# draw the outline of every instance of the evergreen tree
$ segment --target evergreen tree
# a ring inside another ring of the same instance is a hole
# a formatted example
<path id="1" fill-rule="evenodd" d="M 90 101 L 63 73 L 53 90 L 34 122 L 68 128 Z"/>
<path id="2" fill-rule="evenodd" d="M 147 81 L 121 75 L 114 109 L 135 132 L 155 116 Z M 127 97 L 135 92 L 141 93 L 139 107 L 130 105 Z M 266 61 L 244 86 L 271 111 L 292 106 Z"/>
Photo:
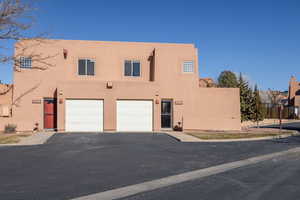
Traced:
<path id="1" fill-rule="evenodd" d="M 238 81 L 236 76 L 235 73 L 232 72 L 227 70 L 228 71 L 225 71 L 221 72 L 221 73 L 218 78 L 218 86 L 224 88 L 234 88 L 238 87 Z"/>
<path id="2" fill-rule="evenodd" d="M 241 117 L 241 121 L 246 121 L 250 120 L 254 117 L 255 109 L 255 101 L 253 97 L 254 96 L 252 90 L 249 86 L 249 83 L 243 78 L 241 72 L 239 78 L 238 82 L 238 86 L 240 90 L 240 103 Z"/>
<path id="3" fill-rule="evenodd" d="M 254 111 L 255 109 L 254 116 L 253 115 L 252 120 L 257 122 L 258 124 L 258 122 L 263 120 L 265 116 L 266 111 L 265 107 L 262 103 L 259 93 L 259 91 L 257 85 L 255 85 L 253 96 L 255 104 Z"/>

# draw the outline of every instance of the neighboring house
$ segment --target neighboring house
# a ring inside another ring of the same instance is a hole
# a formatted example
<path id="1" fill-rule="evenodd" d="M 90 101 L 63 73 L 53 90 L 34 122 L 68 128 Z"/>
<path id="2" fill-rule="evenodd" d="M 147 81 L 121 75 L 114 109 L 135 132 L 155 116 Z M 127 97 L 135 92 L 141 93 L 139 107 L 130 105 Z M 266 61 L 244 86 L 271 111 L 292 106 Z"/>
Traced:
<path id="1" fill-rule="evenodd" d="M 288 106 L 288 92 L 286 91 L 279 91 L 273 90 L 270 90 L 266 91 L 259 91 L 260 96 L 262 103 L 267 104 L 270 106 L 275 105 L 281 104 L 285 106 Z"/>
<path id="2" fill-rule="evenodd" d="M 199 78 L 199 87 L 217 87 L 217 85 L 212 78 Z"/>
<path id="3" fill-rule="evenodd" d="M 288 100 L 288 91 L 280 91 L 279 97 L 280 101 L 280 104 L 285 105 L 283 106 L 288 106 L 289 105 Z"/>
<path id="4" fill-rule="evenodd" d="M 17 47 L 15 55 L 19 56 L 20 61 L 14 71 L 14 83 L 12 115 L 10 122 L 16 124 L 19 131 L 31 130 L 37 127 L 41 129 L 54 129 L 60 131 L 152 131 L 169 130 L 179 123 L 186 130 L 196 129 L 217 130 L 240 130 L 240 113 L 239 90 L 235 88 L 199 88 L 198 65 L 198 51 L 193 44 L 148 43 L 138 42 L 114 42 L 92 41 L 56 40 L 45 40 L 46 42 L 27 48 L 31 52 L 19 52 Z M 33 52 L 50 58 L 46 61 L 38 62 L 32 57 Z M 31 44 L 35 41 L 23 41 L 15 45 Z M 49 62 L 49 65 L 41 66 L 44 62 Z"/>
<path id="5" fill-rule="evenodd" d="M 289 105 L 296 106 L 300 107 L 300 82 L 297 81 L 296 77 L 292 76 L 290 79 L 289 84 L 289 90 L 288 97 Z"/>

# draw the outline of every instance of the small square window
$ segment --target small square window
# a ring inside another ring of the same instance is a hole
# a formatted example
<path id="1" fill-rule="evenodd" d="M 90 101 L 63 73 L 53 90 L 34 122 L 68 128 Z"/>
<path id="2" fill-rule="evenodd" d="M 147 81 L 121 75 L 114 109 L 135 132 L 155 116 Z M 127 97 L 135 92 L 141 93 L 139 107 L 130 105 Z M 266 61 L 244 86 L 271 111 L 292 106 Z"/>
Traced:
<path id="1" fill-rule="evenodd" d="M 125 60 L 124 65 L 124 75 L 127 76 L 139 77 L 140 75 L 140 70 L 141 72 L 140 65 L 140 61 L 137 61 Z"/>
<path id="2" fill-rule="evenodd" d="M 183 64 L 183 72 L 188 73 L 193 73 L 194 71 L 194 62 L 192 61 L 184 61 Z"/>
<path id="3" fill-rule="evenodd" d="M 20 68 L 32 68 L 32 61 L 31 57 L 20 57 L 20 62 L 19 60 L 20 64 Z"/>
<path id="4" fill-rule="evenodd" d="M 95 75 L 95 62 L 89 59 L 79 59 L 78 62 L 78 75 L 86 75 L 91 76 Z"/>

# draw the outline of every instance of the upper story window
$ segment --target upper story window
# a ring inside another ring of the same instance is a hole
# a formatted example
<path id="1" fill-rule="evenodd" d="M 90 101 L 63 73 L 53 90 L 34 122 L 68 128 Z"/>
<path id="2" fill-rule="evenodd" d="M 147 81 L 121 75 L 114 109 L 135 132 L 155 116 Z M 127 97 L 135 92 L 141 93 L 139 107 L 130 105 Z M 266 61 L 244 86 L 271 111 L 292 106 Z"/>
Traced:
<path id="1" fill-rule="evenodd" d="M 32 68 L 32 58 L 30 57 L 20 57 L 20 62 L 19 60 L 20 64 L 20 68 Z"/>
<path id="2" fill-rule="evenodd" d="M 86 75 L 91 76 L 95 75 L 95 62 L 93 60 L 87 59 L 79 59 L 78 62 L 78 75 Z"/>
<path id="3" fill-rule="evenodd" d="M 140 67 L 140 61 L 130 60 L 125 60 L 124 65 L 124 75 L 127 76 L 139 77 L 140 75 L 141 68 Z"/>
<path id="4" fill-rule="evenodd" d="M 192 61 L 184 61 L 183 64 L 183 72 L 186 73 L 193 73 L 194 71 L 194 62 Z"/>

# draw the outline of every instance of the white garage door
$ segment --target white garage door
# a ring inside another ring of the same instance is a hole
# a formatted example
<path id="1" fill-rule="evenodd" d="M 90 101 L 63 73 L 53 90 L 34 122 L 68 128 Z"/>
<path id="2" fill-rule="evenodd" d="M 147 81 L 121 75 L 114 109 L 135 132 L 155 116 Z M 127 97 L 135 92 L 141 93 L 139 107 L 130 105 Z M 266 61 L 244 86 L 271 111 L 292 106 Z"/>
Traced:
<path id="1" fill-rule="evenodd" d="M 101 100 L 66 100 L 66 114 L 65 125 L 66 131 L 81 131 L 79 132 L 85 131 L 83 132 L 90 131 L 103 131 L 103 101 Z"/>
<path id="2" fill-rule="evenodd" d="M 152 101 L 148 101 L 128 100 L 120 100 L 118 101 L 117 102 L 117 131 L 152 131 L 152 118 L 153 106 Z"/>

